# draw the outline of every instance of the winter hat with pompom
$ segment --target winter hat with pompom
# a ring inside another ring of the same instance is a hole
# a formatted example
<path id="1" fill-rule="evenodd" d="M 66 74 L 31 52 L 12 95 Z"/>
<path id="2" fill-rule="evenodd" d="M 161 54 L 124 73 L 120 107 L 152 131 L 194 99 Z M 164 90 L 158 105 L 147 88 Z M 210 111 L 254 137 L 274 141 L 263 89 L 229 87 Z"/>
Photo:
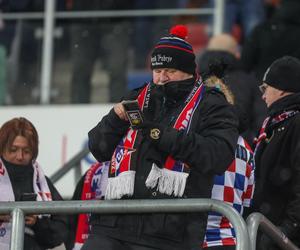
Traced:
<path id="1" fill-rule="evenodd" d="M 195 62 L 195 55 L 192 46 L 185 40 L 187 36 L 188 31 L 186 26 L 182 25 L 176 25 L 170 29 L 170 34 L 167 36 L 161 38 L 154 48 L 151 57 L 151 69 L 168 68 L 172 68 L 177 69 L 190 74 L 195 74 L 196 65 Z"/>

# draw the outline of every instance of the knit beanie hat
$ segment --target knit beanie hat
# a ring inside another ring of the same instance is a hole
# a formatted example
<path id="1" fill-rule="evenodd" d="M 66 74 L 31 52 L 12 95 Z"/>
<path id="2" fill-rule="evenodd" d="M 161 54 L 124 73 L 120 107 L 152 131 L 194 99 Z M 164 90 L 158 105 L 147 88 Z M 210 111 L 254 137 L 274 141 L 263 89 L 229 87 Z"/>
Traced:
<path id="1" fill-rule="evenodd" d="M 266 71 L 264 75 L 263 82 L 277 89 L 290 92 L 297 93 L 295 92 L 300 92 L 300 60 L 294 57 L 290 56 L 285 56 L 283 57 L 278 59 L 274 61 L 271 65 Z"/>
<path id="2" fill-rule="evenodd" d="M 196 65 L 195 62 L 195 55 L 192 47 L 185 39 L 187 36 L 188 31 L 186 26 L 182 25 L 176 25 L 170 29 L 170 33 L 169 36 L 162 37 L 156 45 L 153 50 L 151 57 L 151 69 L 168 68 L 172 68 L 177 69 L 190 74 L 195 74 Z"/>

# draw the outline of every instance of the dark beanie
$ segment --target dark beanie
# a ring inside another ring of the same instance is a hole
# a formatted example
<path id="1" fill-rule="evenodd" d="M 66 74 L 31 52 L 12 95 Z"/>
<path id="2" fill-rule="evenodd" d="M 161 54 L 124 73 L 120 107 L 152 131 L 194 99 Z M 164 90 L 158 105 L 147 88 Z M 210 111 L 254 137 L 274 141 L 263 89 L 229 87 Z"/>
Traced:
<path id="1" fill-rule="evenodd" d="M 186 26 L 182 25 L 177 25 L 170 29 L 170 35 L 161 38 L 154 48 L 151 57 L 151 69 L 166 68 L 172 68 L 177 69 L 190 74 L 195 74 L 196 65 L 195 62 L 195 55 L 192 47 L 185 39 L 187 35 L 187 30 Z"/>
<path id="2" fill-rule="evenodd" d="M 300 92 L 300 60 L 294 57 L 289 56 L 285 56 L 283 57 L 278 59 L 274 61 L 271 65 L 266 71 L 264 75 L 263 82 L 277 89 L 290 92 L 297 93 L 295 92 Z"/>

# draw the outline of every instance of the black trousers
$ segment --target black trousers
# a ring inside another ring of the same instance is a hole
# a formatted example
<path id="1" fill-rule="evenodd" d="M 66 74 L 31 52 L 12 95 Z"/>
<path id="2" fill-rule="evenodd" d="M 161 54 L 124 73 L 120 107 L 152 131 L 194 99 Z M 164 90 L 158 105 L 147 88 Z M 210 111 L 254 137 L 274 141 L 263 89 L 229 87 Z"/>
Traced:
<path id="1" fill-rule="evenodd" d="M 94 249 L 103 250 L 159 250 L 158 248 L 154 248 L 147 246 L 136 244 L 137 243 L 128 242 L 117 239 L 104 235 L 95 234 L 91 234 L 84 245 L 81 250 L 96 250 Z"/>

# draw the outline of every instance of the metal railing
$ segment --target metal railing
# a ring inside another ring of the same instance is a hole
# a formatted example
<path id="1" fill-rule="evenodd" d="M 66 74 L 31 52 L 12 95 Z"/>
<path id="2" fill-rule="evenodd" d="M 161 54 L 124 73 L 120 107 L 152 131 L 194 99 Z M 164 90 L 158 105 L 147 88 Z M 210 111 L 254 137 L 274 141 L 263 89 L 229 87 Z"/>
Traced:
<path id="1" fill-rule="evenodd" d="M 249 247 L 245 249 L 247 249 L 256 250 L 257 232 L 260 225 L 261 230 L 273 239 L 282 249 L 291 250 L 300 250 L 297 246 L 296 246 L 273 224 L 269 221 L 266 217 L 259 213 L 253 213 L 248 216 L 247 221 L 247 225 L 249 236 Z M 85 148 L 77 154 L 67 163 L 50 177 L 51 181 L 54 183 L 58 181 L 62 177 L 73 168 L 75 169 L 75 178 L 79 179 L 81 171 L 80 162 L 89 152 L 88 148 Z M 223 214 L 227 217 L 224 211 L 219 211 L 213 210 L 216 208 L 213 200 L 209 200 L 213 202 L 211 206 L 209 211 L 214 211 L 219 212 Z M 234 225 L 235 230 L 240 230 Z M 18 215 L 14 216 L 21 216 L 17 210 Z M 76 209 L 72 211 L 78 212 Z M 237 248 L 235 249 L 243 249 L 245 248 Z M 0 205 L 0 212 L 2 211 Z M 146 201 L 146 205 L 149 200 Z M 239 237 L 237 236 L 237 242 Z M 240 232 L 236 231 L 237 234 Z M 205 211 L 204 209 L 200 211 Z M 227 218 L 231 221 L 229 217 Z M 200 199 L 204 201 L 204 199 Z M 115 211 L 118 212 L 119 210 Z M 81 209 L 81 207 L 78 208 Z"/>
<path id="2" fill-rule="evenodd" d="M 261 228 L 263 232 L 267 234 L 278 245 L 281 249 L 290 250 L 299 250 L 299 248 L 292 243 L 284 234 L 283 232 L 279 230 L 276 226 L 269 221 L 265 216 L 260 213 L 253 213 L 248 216 L 247 221 L 248 229 L 250 240 L 251 250 L 255 250 L 256 248 L 256 240 L 258 228 L 259 227 Z"/>
<path id="3" fill-rule="evenodd" d="M 90 153 L 88 152 L 90 152 L 88 148 L 85 148 L 78 153 L 65 164 L 54 173 L 50 178 L 50 181 L 51 179 L 52 183 L 55 183 L 60 179 L 67 173 L 74 168 L 75 170 L 75 181 L 77 181 L 81 176 L 81 164 L 80 164 L 82 159 Z"/>
<path id="4" fill-rule="evenodd" d="M 19 13 L 0 13 L 0 18 L 4 20 L 34 19 L 44 19 L 44 32 L 42 50 L 41 81 L 40 86 L 41 84 L 40 104 L 49 104 L 50 100 L 50 93 L 52 77 L 53 55 L 54 24 L 56 19 L 77 18 L 104 18 L 111 17 L 109 18 L 126 17 L 151 16 L 165 16 L 188 15 L 213 15 L 213 34 L 215 35 L 221 33 L 223 29 L 224 15 L 224 0 L 215 0 L 214 8 L 184 9 L 163 9 L 141 10 L 94 11 L 61 12 L 55 12 L 55 0 L 45 0 L 45 12 Z"/>
<path id="5" fill-rule="evenodd" d="M 24 214 L 68 214 L 91 213 L 111 214 L 114 213 L 145 213 L 168 212 L 183 212 L 188 213 L 195 212 L 212 211 L 220 213 L 227 217 L 234 227 L 236 234 L 236 250 L 250 250 L 250 241 L 246 223 L 238 212 L 228 204 L 220 201 L 209 199 L 161 199 L 159 200 L 120 200 L 100 201 L 61 201 L 39 202 L 0 202 L 0 214 L 12 214 L 12 226 L 10 250 L 23 250 L 24 232 Z"/>

